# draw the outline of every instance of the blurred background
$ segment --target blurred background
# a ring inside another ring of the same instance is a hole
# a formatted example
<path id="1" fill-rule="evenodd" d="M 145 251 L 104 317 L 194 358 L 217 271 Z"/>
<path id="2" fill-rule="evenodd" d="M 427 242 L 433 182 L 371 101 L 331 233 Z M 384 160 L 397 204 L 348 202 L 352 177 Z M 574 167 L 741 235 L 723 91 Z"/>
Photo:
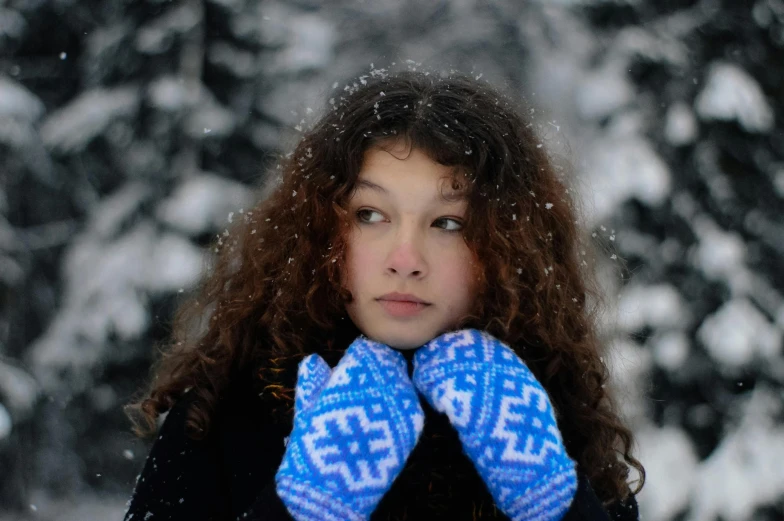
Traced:
<path id="1" fill-rule="evenodd" d="M 251 204 L 252 189 L 263 184 L 278 152 L 286 152 L 332 96 L 376 69 L 421 68 L 469 73 L 528 100 L 545 145 L 573 165 L 586 210 L 585 228 L 610 251 L 597 267 L 614 308 L 607 321 L 608 362 L 649 478 L 638 498 L 644 520 L 784 520 L 784 263 L 784 0 L 363 0 L 181 0 L 0 0 L 0 521 L 121 519 L 149 447 L 135 438 L 121 409 L 147 377 L 155 342 L 165 337 L 173 308 L 200 274 L 209 243 Z"/>

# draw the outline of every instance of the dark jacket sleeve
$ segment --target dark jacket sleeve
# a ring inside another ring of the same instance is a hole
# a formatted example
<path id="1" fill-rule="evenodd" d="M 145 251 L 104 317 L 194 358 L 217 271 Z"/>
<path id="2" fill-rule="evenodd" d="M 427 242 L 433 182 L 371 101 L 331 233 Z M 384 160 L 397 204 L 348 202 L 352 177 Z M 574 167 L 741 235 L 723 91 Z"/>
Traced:
<path id="1" fill-rule="evenodd" d="M 613 504 L 608 510 L 604 507 L 585 476 L 578 475 L 578 488 L 570 508 L 561 521 L 639 521 L 637 506 L 634 496 L 630 496 L 626 501 Z M 274 484 L 270 484 L 260 495 L 253 507 L 252 512 L 249 511 L 247 519 L 255 520 L 293 521 L 284 504 L 275 491 Z"/>
<path id="2" fill-rule="evenodd" d="M 186 393 L 172 408 L 167 415 L 139 475 L 123 521 L 187 520 L 192 521 L 224 521 L 236 518 L 231 511 L 229 492 L 225 488 L 219 453 L 212 435 L 203 440 L 193 440 L 185 434 L 186 411 L 193 398 Z M 294 521 L 276 493 L 274 481 L 270 481 L 260 492 L 252 507 L 242 518 L 248 521 Z"/>
<path id="3" fill-rule="evenodd" d="M 638 521 L 637 502 L 632 494 L 626 501 L 615 503 L 605 508 L 584 474 L 578 473 L 578 487 L 569 509 L 561 521 Z"/>
<path id="4" fill-rule="evenodd" d="M 145 521 L 187 519 L 209 521 L 223 521 L 227 516 L 226 496 L 222 488 L 221 469 L 211 436 L 204 440 L 192 440 L 185 433 L 187 406 L 193 401 L 187 392 L 169 411 L 150 450 L 142 470 L 136 480 L 136 484 L 123 521 Z"/>
<path id="5" fill-rule="evenodd" d="M 186 520 L 191 521 L 221 521 L 239 518 L 248 521 L 295 521 L 276 492 L 274 478 L 262 485 L 251 506 L 244 512 L 235 512 L 231 505 L 231 494 L 227 487 L 221 457 L 214 435 L 217 429 L 213 429 L 205 440 L 193 440 L 185 434 L 186 413 L 192 398 L 187 393 L 174 406 L 166 417 L 139 476 L 124 519 L 126 521 Z M 605 509 L 584 475 L 578 473 L 578 488 L 570 508 L 562 521 L 638 521 L 636 504 L 633 496 L 623 504 L 619 503 Z"/>
<path id="6" fill-rule="evenodd" d="M 265 487 L 260 494 L 252 507 L 247 513 L 247 518 L 242 518 L 254 521 L 295 521 L 278 495 L 276 491 L 274 481 Z"/>
<path id="7" fill-rule="evenodd" d="M 595 493 L 586 477 L 578 473 L 578 488 L 570 508 L 561 521 L 639 521 L 636 499 L 632 495 L 626 501 L 615 503 L 606 509 Z M 248 512 L 248 519 L 257 520 L 293 520 L 283 503 L 275 491 L 274 485 L 270 484 L 262 493 L 253 508 L 253 512 Z"/>

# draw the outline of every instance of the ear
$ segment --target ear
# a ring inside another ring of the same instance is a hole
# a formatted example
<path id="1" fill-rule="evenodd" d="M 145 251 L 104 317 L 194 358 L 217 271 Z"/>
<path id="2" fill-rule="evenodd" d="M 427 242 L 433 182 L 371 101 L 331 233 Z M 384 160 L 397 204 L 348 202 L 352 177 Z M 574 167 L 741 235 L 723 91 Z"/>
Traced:
<path id="1" fill-rule="evenodd" d="M 331 374 L 331 369 L 327 363 L 317 354 L 310 354 L 300 362 L 298 368 L 298 375 L 295 393 L 295 414 L 303 411 L 313 406 L 321 391 L 327 383 Z"/>

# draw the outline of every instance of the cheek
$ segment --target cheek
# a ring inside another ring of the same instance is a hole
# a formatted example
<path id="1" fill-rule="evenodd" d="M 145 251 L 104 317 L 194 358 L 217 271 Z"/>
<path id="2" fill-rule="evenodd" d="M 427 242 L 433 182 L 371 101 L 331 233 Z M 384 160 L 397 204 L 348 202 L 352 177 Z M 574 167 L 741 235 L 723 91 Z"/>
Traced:
<path id="1" fill-rule="evenodd" d="M 358 289 L 369 276 L 374 267 L 378 265 L 379 260 L 374 255 L 373 248 L 364 248 L 355 242 L 347 248 L 346 259 L 346 270 L 348 271 L 346 279 L 350 289 Z"/>
<path id="2" fill-rule="evenodd" d="M 456 291 L 465 298 L 472 299 L 476 293 L 478 285 L 479 266 L 470 251 L 466 248 L 461 252 L 460 259 L 456 264 L 451 275 L 456 287 Z"/>
<path id="3" fill-rule="evenodd" d="M 455 264 L 448 269 L 443 271 L 443 276 L 442 283 L 446 285 L 450 289 L 452 294 L 456 297 L 461 297 L 465 298 L 471 294 L 474 285 L 472 268 L 469 263 L 460 262 Z"/>
<path id="4" fill-rule="evenodd" d="M 433 267 L 431 266 L 432 273 L 442 286 L 450 289 L 453 294 L 457 295 L 462 293 L 473 284 L 474 273 L 475 269 L 472 265 L 472 258 L 470 253 L 463 247 L 458 247 L 450 250 L 442 250 L 442 254 L 436 257 Z"/>

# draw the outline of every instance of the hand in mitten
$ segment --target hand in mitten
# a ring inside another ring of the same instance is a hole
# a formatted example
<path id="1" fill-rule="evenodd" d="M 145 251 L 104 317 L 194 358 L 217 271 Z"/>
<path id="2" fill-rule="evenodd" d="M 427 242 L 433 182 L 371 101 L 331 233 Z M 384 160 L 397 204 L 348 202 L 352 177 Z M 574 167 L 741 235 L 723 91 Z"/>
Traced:
<path id="1" fill-rule="evenodd" d="M 316 355 L 309 356 L 300 363 L 296 388 L 294 426 L 281 464 L 276 475 L 276 490 L 292 516 L 298 520 L 367 520 L 402 469 L 422 432 L 424 417 L 415 389 L 408 376 L 406 359 L 400 353 L 383 344 L 359 336 L 349 347 L 331 374 L 326 363 Z"/>
<path id="2" fill-rule="evenodd" d="M 565 514 L 575 494 L 577 485 L 575 464 L 567 455 L 548 395 L 525 364 L 512 349 L 487 333 L 472 328 L 441 335 L 420 348 L 414 355 L 413 383 L 435 410 L 446 414 L 459 435 L 464 451 L 473 462 L 500 509 L 514 521 L 557 521 Z"/>

